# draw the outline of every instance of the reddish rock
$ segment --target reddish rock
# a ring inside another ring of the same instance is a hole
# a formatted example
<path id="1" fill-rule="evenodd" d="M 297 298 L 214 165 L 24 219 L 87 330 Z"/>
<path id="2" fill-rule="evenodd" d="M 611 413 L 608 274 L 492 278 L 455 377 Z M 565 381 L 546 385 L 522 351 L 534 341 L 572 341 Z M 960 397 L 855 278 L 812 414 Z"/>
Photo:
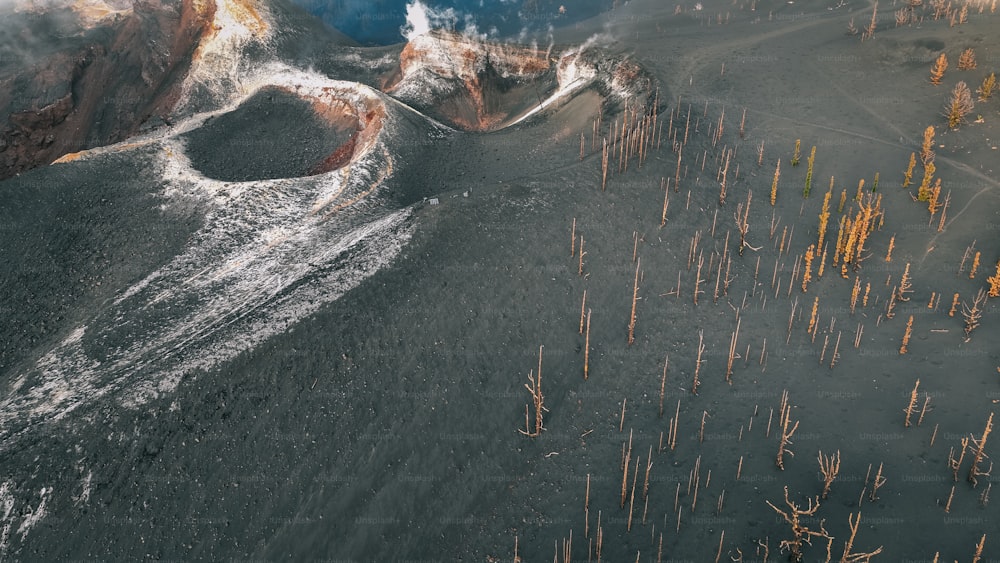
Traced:
<path id="1" fill-rule="evenodd" d="M 177 2 L 142 0 L 133 3 L 131 11 L 94 22 L 84 20 L 67 8 L 55 8 L 45 13 L 18 13 L 13 15 L 25 29 L 24 34 L 46 44 L 46 54 L 0 68 L 0 109 L 5 117 L 0 124 L 0 179 L 52 161 L 65 154 L 120 141 L 136 133 L 141 125 L 151 117 L 166 115 L 176 102 L 179 88 L 199 41 L 213 20 L 214 4 L 188 0 Z M 65 25 L 68 18 L 79 18 L 74 22 Z"/>
<path id="2" fill-rule="evenodd" d="M 546 51 L 527 47 L 481 41 L 458 33 L 436 30 L 415 38 L 406 44 L 399 56 L 399 70 L 386 78 L 383 89 L 426 112 L 464 130 L 485 131 L 500 127 L 507 120 L 524 109 L 525 101 L 530 105 L 540 92 L 553 87 L 553 66 Z M 433 99 L 420 99 L 429 92 Z"/>

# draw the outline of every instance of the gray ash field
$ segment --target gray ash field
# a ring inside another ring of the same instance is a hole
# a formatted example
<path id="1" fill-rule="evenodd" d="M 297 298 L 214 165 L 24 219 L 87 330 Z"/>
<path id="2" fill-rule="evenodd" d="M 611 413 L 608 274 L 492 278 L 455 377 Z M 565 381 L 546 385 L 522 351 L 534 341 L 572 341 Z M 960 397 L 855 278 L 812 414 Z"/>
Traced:
<path id="1" fill-rule="evenodd" d="M 993 560 L 1000 556 L 989 471 L 999 443 L 991 433 L 1000 398 L 1000 317 L 990 288 L 999 290 L 1000 94 L 986 96 L 984 81 L 1000 67 L 999 17 L 988 3 L 954 7 L 877 8 L 874 35 L 862 41 L 874 4 L 821 2 L 664 4 L 637 0 L 555 31 L 551 53 L 435 32 L 406 46 L 359 48 L 283 3 L 227 0 L 210 16 L 233 27 L 204 37 L 165 114 L 122 143 L 94 147 L 0 181 L 0 512 L 0 560 L 212 560 L 501 561 L 867 561 Z M 970 86 L 975 107 L 952 129 L 941 111 L 959 80 Z M 541 371 L 542 432 L 529 388 Z M 930 84 L 931 69 L 942 51 L 950 63 L 938 85 Z M 822 466 L 832 455 L 839 465 L 826 493 Z M 959 55 L 973 47 L 976 68 L 958 70 Z M 799 540 L 785 517 L 801 510 Z M 537 107 L 508 94 L 535 91 Z"/>

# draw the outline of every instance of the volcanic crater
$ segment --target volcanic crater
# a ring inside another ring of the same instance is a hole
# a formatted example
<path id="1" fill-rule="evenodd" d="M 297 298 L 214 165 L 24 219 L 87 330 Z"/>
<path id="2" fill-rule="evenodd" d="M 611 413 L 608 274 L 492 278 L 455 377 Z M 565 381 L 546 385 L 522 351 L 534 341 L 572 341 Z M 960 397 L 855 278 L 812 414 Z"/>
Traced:
<path id="1" fill-rule="evenodd" d="M 559 87 L 553 61 L 548 50 L 505 44 L 485 42 L 456 32 L 436 30 L 410 40 L 399 54 L 399 68 L 383 79 L 382 90 L 438 120 L 465 131 L 490 131 L 509 125 L 513 120 L 531 109 Z"/>
<path id="2" fill-rule="evenodd" d="M 209 178 L 225 181 L 248 181 L 311 176 L 339 169 L 366 150 L 381 126 L 385 113 L 379 103 L 363 102 L 360 107 L 335 88 L 325 88 L 319 93 L 302 93 L 297 89 L 278 86 L 266 86 L 257 91 L 233 110 L 208 119 L 199 127 L 183 135 L 187 155 L 193 167 Z"/>

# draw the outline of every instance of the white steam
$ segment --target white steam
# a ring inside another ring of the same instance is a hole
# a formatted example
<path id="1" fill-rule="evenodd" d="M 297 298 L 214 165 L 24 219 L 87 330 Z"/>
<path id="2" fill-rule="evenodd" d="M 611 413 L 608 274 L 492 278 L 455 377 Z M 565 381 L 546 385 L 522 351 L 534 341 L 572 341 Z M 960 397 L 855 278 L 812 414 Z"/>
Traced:
<path id="1" fill-rule="evenodd" d="M 434 29 L 454 31 L 460 26 L 462 34 L 473 39 L 484 40 L 491 36 L 496 35 L 496 29 L 491 27 L 486 33 L 479 31 L 473 14 L 465 14 L 450 7 L 446 9 L 436 9 L 428 6 L 419 0 L 415 0 L 406 5 L 406 22 L 400 29 L 400 33 L 408 42 Z"/>
<path id="2" fill-rule="evenodd" d="M 412 41 L 413 39 L 430 31 L 431 26 L 427 11 L 427 7 L 418 0 L 414 2 L 406 5 L 406 24 L 399 30 L 407 41 Z"/>
<path id="3" fill-rule="evenodd" d="M 569 51 L 572 53 L 582 53 L 594 47 L 608 47 L 615 41 L 612 35 L 608 33 L 597 33 L 599 34 L 594 34 L 589 37 L 578 47 Z"/>
<path id="4" fill-rule="evenodd" d="M 546 51 L 546 58 L 549 58 L 553 49 L 555 41 L 554 38 L 554 30 L 553 25 L 549 24 L 547 29 L 547 33 L 548 45 Z"/>

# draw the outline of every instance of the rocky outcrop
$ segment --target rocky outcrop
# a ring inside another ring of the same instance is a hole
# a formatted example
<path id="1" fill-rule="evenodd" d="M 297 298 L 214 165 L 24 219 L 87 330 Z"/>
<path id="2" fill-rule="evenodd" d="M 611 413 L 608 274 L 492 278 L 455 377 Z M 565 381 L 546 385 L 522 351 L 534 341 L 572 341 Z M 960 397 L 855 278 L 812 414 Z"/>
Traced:
<path id="1" fill-rule="evenodd" d="M 399 70 L 386 80 L 383 89 L 395 97 L 438 119 L 464 130 L 482 131 L 500 128 L 513 117 L 539 101 L 557 86 L 554 65 L 549 52 L 528 47 L 482 41 L 455 32 L 435 30 L 414 38 L 406 44 L 399 56 Z"/>
<path id="2" fill-rule="evenodd" d="M 75 151 L 118 142 L 133 134 L 151 117 L 166 116 L 178 97 L 178 89 L 201 38 L 211 29 L 215 3 L 199 0 L 137 0 L 127 9 L 115 3 L 92 0 L 63 5 L 24 3 L 6 9 L 5 18 L 19 28 L 33 54 L 10 57 L 12 63 L 0 66 L 0 176 L 0 180 Z M 32 49 L 31 45 L 45 45 L 44 49 Z"/>
<path id="3" fill-rule="evenodd" d="M 628 56 L 608 56 L 589 42 L 583 45 L 569 48 L 540 50 L 532 47 L 491 42 L 449 31 L 433 30 L 411 39 L 400 52 L 398 69 L 384 78 L 381 89 L 398 99 L 443 122 L 466 131 L 487 131 L 506 127 L 565 103 L 584 89 L 594 89 L 607 103 L 620 104 L 627 100 L 635 108 L 652 104 L 657 86 L 649 73 Z"/>

